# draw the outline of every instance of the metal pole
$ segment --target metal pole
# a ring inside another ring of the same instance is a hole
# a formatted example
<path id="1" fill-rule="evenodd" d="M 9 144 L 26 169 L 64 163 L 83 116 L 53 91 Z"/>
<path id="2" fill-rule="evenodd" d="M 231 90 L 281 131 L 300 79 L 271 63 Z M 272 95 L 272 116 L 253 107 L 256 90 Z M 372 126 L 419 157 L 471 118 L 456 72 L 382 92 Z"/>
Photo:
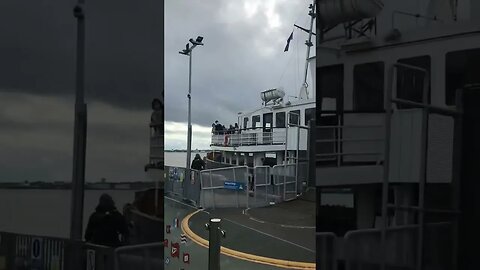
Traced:
<path id="1" fill-rule="evenodd" d="M 221 219 L 217 218 L 211 218 L 207 227 L 209 231 L 209 265 L 208 269 L 211 270 L 220 270 L 220 250 L 221 246 L 220 241 L 220 235 L 222 232 L 220 227 L 221 221 Z"/>
<path id="2" fill-rule="evenodd" d="M 423 254 L 424 222 L 424 216 L 425 212 L 424 205 L 424 199 L 426 186 L 427 168 L 428 135 L 429 107 L 424 107 L 422 111 L 421 151 L 421 164 L 419 190 L 419 214 L 418 212 L 419 224 L 418 238 L 417 249 L 417 270 L 423 270 Z M 422 100 L 424 104 L 428 104 L 429 78 L 429 72 L 424 72 L 424 80 Z"/>
<path id="3" fill-rule="evenodd" d="M 306 58 L 305 67 L 304 80 L 303 84 L 305 88 L 307 97 L 308 100 L 307 76 L 308 74 L 308 64 L 309 66 L 308 60 L 310 56 L 310 47 L 313 46 L 312 39 L 312 32 L 315 16 L 316 18 L 315 10 L 315 6 L 316 4 L 314 0 L 313 3 L 311 6 L 311 10 L 309 13 L 309 14 L 311 17 L 308 39 L 306 43 L 307 47 Z"/>
<path id="4" fill-rule="evenodd" d="M 77 20 L 77 41 L 76 64 L 76 89 L 75 108 L 74 137 L 73 160 L 72 185 L 71 217 L 70 232 L 70 239 L 82 241 L 82 228 L 83 212 L 85 160 L 86 145 L 87 109 L 84 100 L 84 77 L 85 47 L 85 24 L 83 6 L 85 0 L 79 0 L 74 10 L 74 15 Z"/>
<path id="5" fill-rule="evenodd" d="M 71 208 L 70 231 L 70 239 L 74 241 L 72 247 L 72 257 L 69 261 L 69 269 L 75 269 L 82 264 L 82 257 L 81 246 L 77 244 L 82 241 L 83 210 L 84 196 L 85 168 L 86 143 L 87 129 L 87 108 L 84 99 L 84 74 L 85 52 L 85 19 L 83 7 L 85 2 L 84 0 L 79 0 L 73 11 L 77 21 L 77 39 L 76 62 L 76 83 L 74 125 L 73 155 L 72 178 L 72 191 Z"/>
<path id="6" fill-rule="evenodd" d="M 188 123 L 187 144 L 187 154 L 186 169 L 190 168 L 191 158 L 191 144 L 192 136 L 191 115 L 191 81 L 192 75 L 191 77 L 192 67 L 192 56 L 193 50 L 190 50 L 189 55 L 189 91 L 187 96 L 188 98 Z M 188 173 L 188 176 L 190 176 L 190 173 Z"/>
<path id="7" fill-rule="evenodd" d="M 395 78 L 395 67 L 391 66 L 388 72 L 388 83 L 385 102 L 386 111 L 385 118 L 385 134 L 384 157 L 384 167 L 382 187 L 382 217 L 383 221 L 381 235 L 381 242 L 383 249 L 384 254 L 381 267 L 382 270 L 386 269 L 387 250 L 386 247 L 386 232 L 388 225 L 388 210 L 387 206 L 388 202 L 389 180 L 390 143 L 391 131 L 392 104 L 392 95 L 394 86 Z"/>

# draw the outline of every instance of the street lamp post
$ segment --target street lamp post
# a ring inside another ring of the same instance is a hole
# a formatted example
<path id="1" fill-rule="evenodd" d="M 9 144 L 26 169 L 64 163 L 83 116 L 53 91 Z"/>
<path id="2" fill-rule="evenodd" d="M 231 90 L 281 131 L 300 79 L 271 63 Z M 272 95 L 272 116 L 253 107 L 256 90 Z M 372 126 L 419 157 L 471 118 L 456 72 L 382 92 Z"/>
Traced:
<path id="1" fill-rule="evenodd" d="M 187 143 L 187 151 L 186 168 L 188 169 L 190 168 L 191 158 L 191 146 L 192 136 L 191 113 L 191 82 L 192 56 L 192 52 L 195 47 L 199 45 L 205 45 L 202 43 L 203 37 L 199 36 L 195 39 L 197 40 L 190 39 L 190 43 L 186 44 L 186 48 L 178 53 L 189 56 L 189 88 L 187 97 L 188 99 L 188 120 Z M 192 44 L 191 48 L 190 45 L 191 42 Z M 187 176 L 190 176 L 189 172 Z"/>

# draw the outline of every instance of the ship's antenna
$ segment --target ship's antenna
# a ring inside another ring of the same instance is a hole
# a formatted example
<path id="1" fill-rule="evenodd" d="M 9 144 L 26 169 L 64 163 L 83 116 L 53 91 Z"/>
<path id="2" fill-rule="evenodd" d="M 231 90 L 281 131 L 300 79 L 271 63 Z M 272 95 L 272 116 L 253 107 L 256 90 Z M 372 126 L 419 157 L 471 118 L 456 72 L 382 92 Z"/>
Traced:
<path id="1" fill-rule="evenodd" d="M 316 5 L 316 1 L 314 0 L 312 5 L 311 3 L 309 7 L 310 10 L 308 14 L 311 18 L 310 23 L 310 27 L 308 31 L 308 39 L 305 43 L 307 47 L 305 65 L 305 70 L 303 83 L 301 91 L 304 89 L 306 97 L 307 100 L 308 98 L 308 86 L 307 82 L 308 68 L 309 64 L 308 61 L 310 57 L 310 49 L 313 45 L 312 41 L 313 29 L 314 21 L 316 16 L 315 9 Z M 305 31 L 308 30 L 299 26 L 295 25 L 298 28 Z M 302 96 L 302 93 L 300 93 L 300 96 Z"/>

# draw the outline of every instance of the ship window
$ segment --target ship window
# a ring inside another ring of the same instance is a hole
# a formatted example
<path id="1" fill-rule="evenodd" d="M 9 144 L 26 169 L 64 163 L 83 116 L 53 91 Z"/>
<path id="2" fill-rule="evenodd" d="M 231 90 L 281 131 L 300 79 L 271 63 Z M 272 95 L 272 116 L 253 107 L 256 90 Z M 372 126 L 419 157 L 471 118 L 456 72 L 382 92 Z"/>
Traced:
<path id="1" fill-rule="evenodd" d="M 384 62 L 375 62 L 373 63 L 359 64 L 354 67 L 354 91 L 353 95 L 354 105 L 354 111 L 360 111 L 377 112 L 383 110 L 384 92 Z"/>
<path id="2" fill-rule="evenodd" d="M 322 96 L 322 101 L 326 103 L 326 99 L 330 99 L 336 102 L 328 102 L 328 110 L 322 109 L 323 111 L 332 110 L 338 110 L 342 108 L 344 87 L 344 65 L 331 65 L 333 66 L 317 67 L 317 79 L 319 82 L 317 90 L 316 100 L 317 104 L 320 104 L 320 99 Z M 323 108 L 327 106 L 322 106 Z"/>
<path id="3" fill-rule="evenodd" d="M 315 113 L 316 109 L 314 108 L 310 108 L 305 110 L 305 126 L 308 126 L 309 125 L 309 121 L 315 118 Z"/>
<path id="4" fill-rule="evenodd" d="M 252 128 L 257 128 L 255 127 L 259 126 L 260 122 L 260 115 L 256 115 L 252 116 Z M 258 122 L 258 126 L 257 124 Z"/>
<path id="5" fill-rule="evenodd" d="M 455 100 L 456 90 L 462 88 L 467 85 L 480 83 L 480 49 L 475 49 L 469 50 L 451 52 L 446 55 L 446 86 L 445 99 L 446 105 L 455 105 Z"/>
<path id="6" fill-rule="evenodd" d="M 243 127 L 244 129 L 248 128 L 248 122 L 249 118 L 248 117 L 244 117 L 243 122 Z"/>
<path id="7" fill-rule="evenodd" d="M 416 102 L 423 103 L 424 72 L 418 71 L 404 67 L 398 67 L 397 72 L 397 96 L 398 98 Z M 431 63 L 430 56 L 420 56 L 422 57 L 417 57 L 399 60 L 398 62 L 401 63 L 421 68 L 427 70 L 430 74 L 431 67 Z M 407 105 L 398 104 L 398 108 L 410 108 L 413 106 Z M 427 102 L 430 103 L 430 94 L 429 94 Z M 430 89 L 427 90 L 430 93 Z"/>
<path id="8" fill-rule="evenodd" d="M 289 111 L 289 124 L 299 125 L 301 123 L 300 114 L 300 110 Z"/>
<path id="9" fill-rule="evenodd" d="M 276 125 L 274 125 L 278 128 L 284 128 L 285 126 L 285 112 L 280 112 L 276 113 Z"/>

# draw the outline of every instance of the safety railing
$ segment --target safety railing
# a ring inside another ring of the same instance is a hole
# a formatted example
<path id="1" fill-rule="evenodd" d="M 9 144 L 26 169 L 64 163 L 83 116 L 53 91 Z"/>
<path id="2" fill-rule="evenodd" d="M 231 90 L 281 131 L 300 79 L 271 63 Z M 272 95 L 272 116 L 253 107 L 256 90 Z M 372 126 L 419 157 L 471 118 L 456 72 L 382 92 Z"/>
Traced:
<path id="1" fill-rule="evenodd" d="M 296 198 L 298 193 L 298 186 L 296 176 L 296 164 L 288 164 L 286 165 L 277 165 L 273 166 L 272 170 L 274 189 L 274 195 L 282 201 L 288 201 Z"/>
<path id="2" fill-rule="evenodd" d="M 337 252 L 336 243 L 337 238 L 335 234 L 330 232 L 316 232 L 316 263 L 319 269 L 326 270 L 337 270 L 337 264 L 338 256 Z"/>
<path id="3" fill-rule="evenodd" d="M 120 247 L 115 249 L 114 256 L 115 266 L 115 270 L 128 270 L 132 269 L 139 270 L 146 270 L 163 269 L 164 263 L 163 259 L 164 255 L 164 242 L 158 242 L 156 243 L 152 243 L 137 245 Z"/>
<path id="4" fill-rule="evenodd" d="M 201 192 L 200 183 L 200 171 L 195 170 L 191 169 L 187 169 L 180 167 L 165 166 L 165 180 L 164 187 L 165 193 L 169 193 L 173 195 L 181 197 L 197 207 L 200 206 L 200 190 Z"/>
<path id="5" fill-rule="evenodd" d="M 201 205 L 205 208 L 228 207 L 242 207 L 249 208 L 248 181 L 248 166 L 237 166 L 239 167 L 220 168 L 200 171 L 201 197 Z"/>
<path id="6" fill-rule="evenodd" d="M 297 198 L 297 195 L 303 192 L 303 186 L 307 181 L 307 163 L 301 162 L 298 165 L 299 170 L 297 175 L 297 164 L 277 165 L 273 167 L 265 166 L 258 166 L 251 168 L 244 166 L 229 167 L 203 170 L 202 171 L 190 170 L 191 178 L 188 180 L 188 172 L 185 168 L 165 166 L 165 178 L 164 189 L 165 193 L 180 197 L 197 207 L 211 208 L 222 207 L 259 207 L 268 205 L 272 202 L 276 203 L 291 200 Z M 253 196 L 253 200 L 249 197 Z"/>
<path id="7" fill-rule="evenodd" d="M 263 129 L 250 130 L 252 129 L 244 130 L 240 131 L 240 133 L 228 134 L 212 134 L 211 145 L 218 146 L 241 146 L 264 145 L 280 145 L 285 143 L 286 139 L 286 128 L 277 128 L 270 132 L 256 131 L 257 130 L 261 130 Z"/>
<path id="8" fill-rule="evenodd" d="M 155 164 L 162 163 L 163 165 L 164 159 L 164 138 L 163 134 L 152 134 L 150 138 L 150 152 L 149 154 L 150 164 Z"/>
<path id="9" fill-rule="evenodd" d="M 0 269 L 4 270 L 17 269 L 67 270 L 88 269 L 107 270 L 114 270 L 113 249 L 114 248 L 60 238 L 30 235 L 0 232 Z M 72 261 L 78 259 L 79 264 L 72 265 Z"/>
<path id="10" fill-rule="evenodd" d="M 391 227 L 386 230 L 386 245 L 382 245 L 381 236 L 381 229 L 368 229 L 348 232 L 345 236 L 345 252 L 344 256 L 347 270 L 362 269 L 379 269 L 385 258 L 386 264 L 386 269 L 416 269 L 417 263 L 417 253 L 418 229 L 419 225 L 405 225 L 407 226 Z M 424 260 L 424 264 L 422 269 L 450 269 L 451 263 L 451 245 L 447 244 L 452 242 L 450 238 L 451 223 L 445 222 L 443 223 L 435 223 L 425 224 L 426 237 L 424 238 L 425 244 L 423 252 Z"/>
<path id="11" fill-rule="evenodd" d="M 383 147 L 384 138 L 383 133 L 384 125 L 350 125 L 346 126 L 335 125 L 331 126 L 318 126 L 317 128 L 319 133 L 323 133 L 322 139 L 316 139 L 317 148 L 316 159 L 318 161 L 335 161 L 336 166 L 341 166 L 343 162 L 371 162 L 380 163 L 383 159 L 384 154 Z"/>
<path id="12" fill-rule="evenodd" d="M 253 204 L 257 207 L 267 205 L 273 200 L 274 202 L 273 191 L 273 178 L 271 174 L 271 166 L 257 166 L 253 168 L 253 186 L 254 200 Z"/>

